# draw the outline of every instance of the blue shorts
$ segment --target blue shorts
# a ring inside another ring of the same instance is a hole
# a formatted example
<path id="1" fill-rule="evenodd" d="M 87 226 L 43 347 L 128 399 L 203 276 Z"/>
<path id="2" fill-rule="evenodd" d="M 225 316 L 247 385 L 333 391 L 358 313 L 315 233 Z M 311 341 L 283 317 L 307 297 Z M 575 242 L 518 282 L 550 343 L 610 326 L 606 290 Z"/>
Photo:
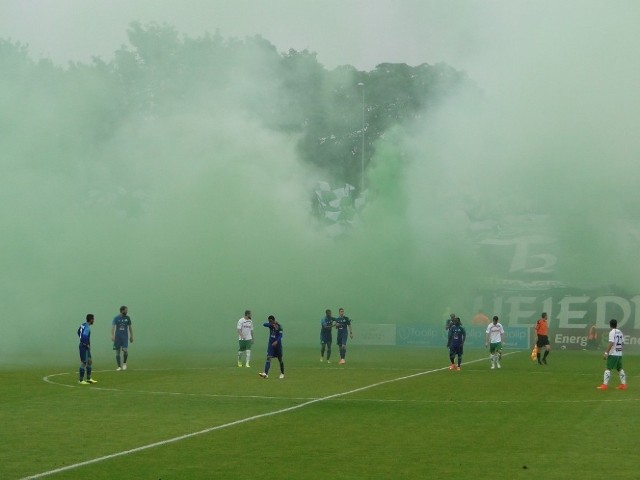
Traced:
<path id="1" fill-rule="evenodd" d="M 115 336 L 114 345 L 114 349 L 124 348 L 128 348 L 128 346 L 129 338 L 127 334 L 124 335 L 120 334 L 116 334 Z"/>
<path id="2" fill-rule="evenodd" d="M 450 351 L 450 355 L 463 355 L 463 345 L 461 344 L 451 344 L 449 348 Z"/>
<path id="3" fill-rule="evenodd" d="M 320 338 L 321 345 L 322 344 L 331 344 L 332 342 L 332 336 L 330 331 L 328 334 L 321 333 Z"/>
<path id="4" fill-rule="evenodd" d="M 81 344 L 79 346 L 79 351 L 80 359 L 83 364 L 87 364 L 91 359 L 91 352 L 89 348 L 85 345 Z"/>
<path id="5" fill-rule="evenodd" d="M 275 347 L 273 345 L 269 344 L 267 352 L 267 356 L 271 358 L 282 358 L 282 345 L 280 344 Z"/>

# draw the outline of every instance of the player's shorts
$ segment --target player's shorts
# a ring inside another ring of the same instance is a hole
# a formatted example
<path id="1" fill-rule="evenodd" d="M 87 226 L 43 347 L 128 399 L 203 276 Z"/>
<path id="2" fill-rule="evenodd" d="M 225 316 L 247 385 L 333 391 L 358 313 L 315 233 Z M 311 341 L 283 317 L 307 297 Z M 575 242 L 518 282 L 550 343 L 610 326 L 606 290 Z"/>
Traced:
<path id="1" fill-rule="evenodd" d="M 536 345 L 540 348 L 550 345 L 549 339 L 547 335 L 538 335 L 537 338 Z"/>
<path id="2" fill-rule="evenodd" d="M 275 347 L 273 345 L 269 344 L 267 352 L 267 356 L 273 358 L 281 358 L 282 356 L 282 345 L 280 344 Z"/>
<path id="3" fill-rule="evenodd" d="M 332 337 L 331 332 L 326 333 L 322 332 L 321 331 L 320 338 L 320 343 L 323 344 L 332 344 Z"/>
<path id="4" fill-rule="evenodd" d="M 114 347 L 114 349 L 124 348 L 128 348 L 129 339 L 128 335 L 115 334 Z"/>
<path id="5" fill-rule="evenodd" d="M 614 355 L 610 355 L 607 357 L 606 364 L 606 368 L 609 370 L 614 370 L 618 371 L 622 370 L 623 366 L 622 365 L 622 356 Z"/>
<path id="6" fill-rule="evenodd" d="M 346 330 L 342 330 L 338 332 L 337 337 L 337 344 L 340 345 L 346 345 L 347 343 L 348 335 L 348 331 Z"/>
<path id="7" fill-rule="evenodd" d="M 490 353 L 494 353 L 497 351 L 501 351 L 502 347 L 502 343 L 501 342 L 497 342 L 495 343 L 490 343 L 489 347 L 490 351 Z"/>
<path id="8" fill-rule="evenodd" d="M 239 351 L 244 351 L 251 350 L 251 340 L 239 340 Z"/>
<path id="9" fill-rule="evenodd" d="M 463 355 L 463 344 L 451 344 L 449 348 L 450 355 Z"/>
<path id="10" fill-rule="evenodd" d="M 90 362 L 92 357 L 91 358 L 91 353 L 90 349 L 86 346 L 80 343 L 79 348 L 79 353 L 81 362 L 86 364 Z"/>

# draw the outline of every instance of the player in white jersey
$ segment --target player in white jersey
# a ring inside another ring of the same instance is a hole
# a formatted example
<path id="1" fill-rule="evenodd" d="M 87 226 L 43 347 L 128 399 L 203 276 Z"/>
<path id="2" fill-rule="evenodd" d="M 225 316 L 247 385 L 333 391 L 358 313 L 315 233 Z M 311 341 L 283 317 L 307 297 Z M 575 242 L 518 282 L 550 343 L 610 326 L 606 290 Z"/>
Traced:
<path id="1" fill-rule="evenodd" d="M 244 316 L 237 321 L 237 329 L 239 345 L 237 356 L 238 368 L 243 366 L 242 357 L 243 351 L 245 354 L 245 363 L 246 367 L 250 367 L 251 351 L 251 346 L 253 343 L 253 331 L 252 314 L 250 310 L 246 310 Z"/>
<path id="2" fill-rule="evenodd" d="M 487 326 L 486 333 L 486 339 L 485 344 L 490 350 L 490 355 L 491 369 L 497 368 L 501 368 L 500 362 L 502 355 L 502 347 L 504 344 L 504 328 L 499 322 L 498 316 L 493 316 L 493 321 Z"/>
<path id="3" fill-rule="evenodd" d="M 620 383 L 616 388 L 622 390 L 627 390 L 626 375 L 623 369 L 622 362 L 622 353 L 624 342 L 624 336 L 621 330 L 617 328 L 617 319 L 611 319 L 609 323 L 611 329 L 609 333 L 609 341 L 606 349 L 604 353 L 604 358 L 606 361 L 606 365 L 604 374 L 603 383 L 596 389 L 603 390 L 608 389 L 608 384 L 611 377 L 611 370 L 616 369 L 619 375 Z"/>

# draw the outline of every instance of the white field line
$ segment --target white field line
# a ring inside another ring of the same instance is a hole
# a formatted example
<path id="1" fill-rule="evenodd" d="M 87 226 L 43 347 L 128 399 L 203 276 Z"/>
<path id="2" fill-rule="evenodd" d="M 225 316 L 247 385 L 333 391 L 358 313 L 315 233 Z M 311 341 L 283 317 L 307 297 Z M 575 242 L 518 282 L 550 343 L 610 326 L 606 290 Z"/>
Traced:
<path id="1" fill-rule="evenodd" d="M 347 391 L 309 400 L 297 405 L 241 419 L 224 424 L 211 427 L 198 431 L 131 449 L 99 457 L 93 459 L 40 473 L 20 479 L 25 480 L 38 479 L 58 473 L 116 458 L 177 442 L 215 431 L 239 425 L 256 420 L 285 413 L 306 407 L 313 404 L 349 395 L 355 393 L 371 389 L 379 386 L 409 379 L 441 371 L 449 369 L 447 366 L 379 382 Z M 465 362 L 468 364 L 488 360 L 485 358 Z M 49 382 L 48 377 L 42 379 Z"/>
<path id="2" fill-rule="evenodd" d="M 448 366 L 382 381 L 347 391 L 318 398 L 307 399 L 301 404 L 245 418 L 165 440 L 85 461 L 26 477 L 20 480 L 38 479 L 58 473 L 71 470 L 88 465 L 173 443 L 215 431 L 260 419 L 296 410 L 317 403 L 346 396 L 355 393 L 367 390 L 383 385 L 418 377 L 448 369 Z M 486 401 L 481 400 L 473 401 L 456 400 L 446 401 L 437 401 L 420 400 L 408 402 L 425 403 L 472 403 L 476 404 L 489 403 L 517 403 L 519 402 L 494 400 Z M 637 398 L 628 399 L 608 400 L 603 399 L 589 400 L 565 400 L 549 401 L 553 403 L 563 403 L 606 402 L 637 401 Z M 144 393 L 179 395 L 210 396 L 231 396 L 229 395 L 209 395 L 189 394 L 170 392 L 139 392 Z M 358 399 L 353 401 L 407 402 L 407 400 Z M 68 386 L 73 386 L 49 381 L 49 377 L 65 374 L 57 374 L 42 378 L 46 382 L 57 385 Z M 486 357 L 466 362 L 464 364 L 469 364 L 487 361 Z M 244 396 L 241 398 L 270 398 L 279 399 L 279 397 Z M 295 400 L 299 399 L 288 397 L 282 397 L 282 399 Z M 117 389 L 101 389 L 111 391 L 120 391 Z M 511 352 L 502 356 L 510 355 L 517 352 Z M 239 399 L 241 396 L 232 396 Z M 523 401 L 519 403 L 527 403 Z"/>

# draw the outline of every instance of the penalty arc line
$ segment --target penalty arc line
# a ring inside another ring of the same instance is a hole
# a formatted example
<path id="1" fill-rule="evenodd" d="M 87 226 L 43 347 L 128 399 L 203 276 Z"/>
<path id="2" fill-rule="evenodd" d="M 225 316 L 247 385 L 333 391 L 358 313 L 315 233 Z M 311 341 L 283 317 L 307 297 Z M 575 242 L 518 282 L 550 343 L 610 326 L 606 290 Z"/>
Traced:
<path id="1" fill-rule="evenodd" d="M 450 367 L 447 366 L 387 380 L 368 385 L 347 391 L 334 394 L 319 398 L 314 399 L 289 407 L 257 415 L 252 416 L 179 436 L 127 450 L 99 457 L 89 460 L 69 465 L 23 478 L 20 480 L 30 480 L 37 479 L 89 465 L 124 456 L 177 442 L 212 432 L 260 419 L 297 410 L 313 404 L 356 393 L 374 388 L 383 385 L 414 378 L 428 374 L 446 370 Z M 486 358 L 465 362 L 468 364 L 482 361 L 486 361 Z"/>

